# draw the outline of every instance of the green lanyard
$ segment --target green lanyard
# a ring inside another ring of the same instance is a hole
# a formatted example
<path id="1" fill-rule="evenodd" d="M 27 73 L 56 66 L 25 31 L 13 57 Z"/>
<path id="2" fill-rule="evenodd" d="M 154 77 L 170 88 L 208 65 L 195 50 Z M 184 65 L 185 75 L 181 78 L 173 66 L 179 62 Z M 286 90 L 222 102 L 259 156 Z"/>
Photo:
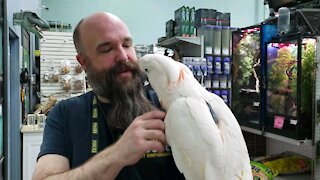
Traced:
<path id="1" fill-rule="evenodd" d="M 92 154 L 96 154 L 98 151 L 99 140 L 98 121 L 98 105 L 96 96 L 94 96 L 92 102 L 92 143 L 91 152 Z"/>

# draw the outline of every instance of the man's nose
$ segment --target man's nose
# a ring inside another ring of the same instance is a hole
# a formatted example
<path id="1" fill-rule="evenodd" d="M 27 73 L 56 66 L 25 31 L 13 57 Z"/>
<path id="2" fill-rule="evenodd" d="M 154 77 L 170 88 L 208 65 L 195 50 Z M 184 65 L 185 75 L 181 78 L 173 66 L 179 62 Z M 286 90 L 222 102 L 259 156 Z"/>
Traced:
<path id="1" fill-rule="evenodd" d="M 118 48 L 117 56 L 116 61 L 122 61 L 126 62 L 128 60 L 127 51 L 122 46 Z"/>

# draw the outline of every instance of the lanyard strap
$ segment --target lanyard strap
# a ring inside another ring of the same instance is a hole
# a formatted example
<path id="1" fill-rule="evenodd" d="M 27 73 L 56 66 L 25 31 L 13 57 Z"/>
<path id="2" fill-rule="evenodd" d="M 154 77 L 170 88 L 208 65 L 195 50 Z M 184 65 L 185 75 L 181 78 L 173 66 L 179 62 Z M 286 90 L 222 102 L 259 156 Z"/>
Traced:
<path id="1" fill-rule="evenodd" d="M 94 95 L 92 102 L 92 143 L 91 152 L 92 154 L 96 154 L 98 151 L 99 140 L 98 121 L 98 105 L 96 96 Z"/>

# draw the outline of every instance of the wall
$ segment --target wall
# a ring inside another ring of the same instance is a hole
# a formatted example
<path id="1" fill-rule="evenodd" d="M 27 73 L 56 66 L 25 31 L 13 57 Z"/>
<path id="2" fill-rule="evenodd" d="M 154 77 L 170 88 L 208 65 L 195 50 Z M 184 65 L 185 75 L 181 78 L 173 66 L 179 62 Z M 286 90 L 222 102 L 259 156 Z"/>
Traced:
<path id="1" fill-rule="evenodd" d="M 196 9 L 201 8 L 210 8 L 215 9 L 221 12 L 231 12 L 231 25 L 234 27 L 244 27 L 252 25 L 262 21 L 264 17 L 264 11 L 263 0 L 181 0 L 177 1 L 167 0 L 134 0 L 90 0 L 77 0 L 76 3 L 72 0 L 42 0 L 42 4 L 49 8 L 49 10 L 41 10 L 42 18 L 49 20 L 61 21 L 65 23 L 70 23 L 74 27 L 81 18 L 97 11 L 108 11 L 115 14 L 124 20 L 128 25 L 135 42 L 135 44 L 156 44 L 159 37 L 165 36 L 165 22 L 174 18 L 174 11 L 183 5 L 191 7 L 194 6 Z"/>

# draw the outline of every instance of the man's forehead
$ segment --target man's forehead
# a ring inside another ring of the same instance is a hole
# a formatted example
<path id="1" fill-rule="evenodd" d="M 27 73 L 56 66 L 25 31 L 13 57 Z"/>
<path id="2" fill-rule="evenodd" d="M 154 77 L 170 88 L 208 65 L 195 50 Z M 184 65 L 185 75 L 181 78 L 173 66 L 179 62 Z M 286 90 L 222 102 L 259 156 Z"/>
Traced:
<path id="1" fill-rule="evenodd" d="M 113 16 L 106 14 L 99 14 L 94 16 L 87 18 L 89 19 L 85 19 L 82 25 L 80 28 L 83 34 L 84 33 L 91 33 L 98 32 L 96 33 L 103 32 L 111 32 L 116 30 L 119 33 L 124 32 L 122 33 L 126 33 L 130 35 L 129 29 L 128 28 L 124 22 L 115 16 Z"/>

